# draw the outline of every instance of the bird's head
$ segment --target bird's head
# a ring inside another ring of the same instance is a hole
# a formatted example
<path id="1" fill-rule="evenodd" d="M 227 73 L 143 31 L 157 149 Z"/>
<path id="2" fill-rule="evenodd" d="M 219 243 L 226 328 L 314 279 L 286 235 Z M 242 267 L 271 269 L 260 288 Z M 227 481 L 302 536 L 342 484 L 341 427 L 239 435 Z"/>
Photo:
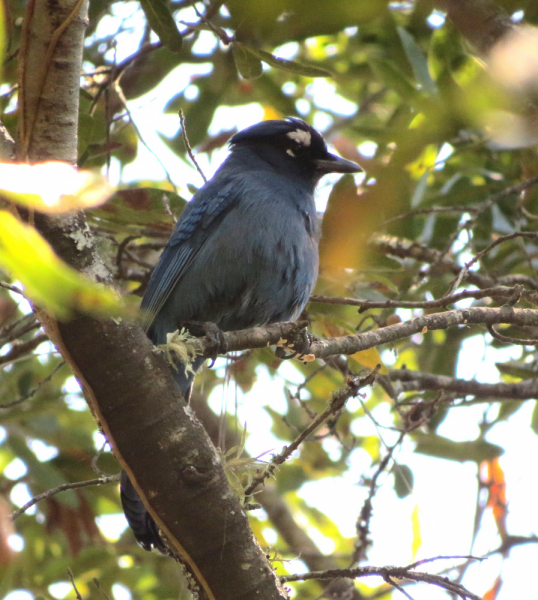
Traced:
<path id="1" fill-rule="evenodd" d="M 318 131 L 300 119 L 291 117 L 284 120 L 267 120 L 246 128 L 233 136 L 230 141 L 232 153 L 236 151 L 249 150 L 262 158 L 277 169 L 298 174 L 315 183 L 324 175 L 328 173 L 356 173 L 364 170 L 357 164 L 330 153 L 322 136 Z"/>

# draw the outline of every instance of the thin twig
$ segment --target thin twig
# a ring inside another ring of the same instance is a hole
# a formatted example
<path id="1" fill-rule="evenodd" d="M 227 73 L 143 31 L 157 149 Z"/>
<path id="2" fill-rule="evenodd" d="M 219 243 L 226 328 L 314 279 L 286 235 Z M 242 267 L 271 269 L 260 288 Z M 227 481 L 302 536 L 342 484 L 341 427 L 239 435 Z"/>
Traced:
<path id="1" fill-rule="evenodd" d="M 64 484 L 37 495 L 20 508 L 13 513 L 11 517 L 14 522 L 20 515 L 21 515 L 34 505 L 43 500 L 54 496 L 59 493 L 68 490 L 91 486 L 106 484 L 119 481 L 120 475 L 116 475 L 78 482 Z"/>
<path id="2" fill-rule="evenodd" d="M 420 560 L 410 564 L 407 568 L 411 569 L 415 569 L 420 566 L 441 560 L 473 560 L 481 562 L 481 561 L 486 560 L 486 557 L 479 557 L 472 555 L 439 555 L 441 556 L 432 557 Z"/>
<path id="3" fill-rule="evenodd" d="M 39 323 L 33 314 L 28 314 L 16 320 L 9 322 L 0 329 L 0 344 L 6 344 L 18 338 L 32 330 L 39 327 Z"/>
<path id="4" fill-rule="evenodd" d="M 23 291 L 19 288 L 8 283 L 3 281 L 0 281 L 0 287 L 1 287 L 5 289 L 18 294 L 24 297 L 25 297 Z"/>
<path id="5" fill-rule="evenodd" d="M 476 255 L 470 262 L 466 263 L 464 268 L 467 270 L 474 264 L 481 259 L 488 253 L 497 246 L 506 241 L 518 238 L 528 238 L 538 240 L 538 232 L 516 232 L 511 234 L 510 234 L 499 237 L 483 250 Z"/>
<path id="6" fill-rule="evenodd" d="M 83 600 L 81 595 L 78 589 L 77 588 L 75 583 L 73 574 L 70 568 L 67 569 L 67 574 L 69 578 L 75 593 L 77 600 Z"/>
<path id="7" fill-rule="evenodd" d="M 393 222 L 412 217 L 424 214 L 447 213 L 468 213 L 472 214 L 478 210 L 477 208 L 467 205 L 453 205 L 449 206 L 435 206 L 417 209 L 401 214 L 395 216 L 383 222 L 383 227 Z"/>
<path id="8" fill-rule="evenodd" d="M 154 152 L 146 142 L 143 137 L 133 118 L 126 99 L 120 84 L 119 78 L 114 81 L 114 87 L 126 112 L 128 113 L 129 120 L 135 131 L 139 139 L 144 146 L 157 161 L 163 170 L 168 182 L 172 187 L 175 193 L 177 194 L 177 187 L 173 181 L 167 169 L 156 152 Z"/>
<path id="9" fill-rule="evenodd" d="M 98 461 L 100 457 L 103 453 L 109 441 L 105 439 L 100 449 L 96 453 L 93 457 L 91 461 L 91 467 L 94 472 L 98 475 L 102 477 L 107 475 L 98 467 Z"/>
<path id="10" fill-rule="evenodd" d="M 62 361 L 62 362 L 55 367 L 51 373 L 42 380 L 29 392 L 24 396 L 21 397 L 16 400 L 6 403 L 0 404 L 0 409 L 7 409 L 22 403 L 27 400 L 31 398 L 40 390 L 42 386 L 50 381 L 54 376 L 66 363 Z"/>
<path id="11" fill-rule="evenodd" d="M 309 301 L 320 303 L 342 305 L 358 306 L 361 313 L 369 309 L 376 308 L 441 308 L 465 299 L 480 299 L 488 297 L 506 297 L 512 296 L 515 291 L 515 287 L 499 286 L 476 290 L 467 290 L 434 300 L 426 301 L 408 301 L 398 300 L 374 301 L 365 301 L 354 298 L 345 297 L 311 296 Z M 538 306 L 538 295 L 535 291 L 521 290 L 521 297 Z"/>
<path id="12" fill-rule="evenodd" d="M 122 262 L 122 256 L 128 244 L 132 241 L 141 237 L 137 235 L 129 235 L 124 238 L 119 244 L 116 256 L 116 266 L 118 270 L 118 276 L 121 278 L 124 274 L 124 270 Z"/>
<path id="13" fill-rule="evenodd" d="M 107 595 L 100 585 L 100 584 L 97 578 L 93 578 L 92 580 L 96 588 L 99 592 L 105 599 L 106 600 L 110 600 L 109 596 Z"/>
<path id="14" fill-rule="evenodd" d="M 488 331 L 493 338 L 504 343 L 513 345 L 532 346 L 538 346 L 538 339 L 534 339 L 516 338 L 511 337 L 501 334 L 494 329 L 493 325 L 488 325 L 487 327 Z"/>
<path id="15" fill-rule="evenodd" d="M 412 596 L 407 592 L 403 589 L 403 587 L 396 583 L 391 577 L 391 576 L 387 575 L 384 579 L 386 583 L 387 583 L 402 593 L 409 600 L 414 600 Z"/>
<path id="16" fill-rule="evenodd" d="M 369 492 L 358 517 L 356 527 L 358 538 L 352 558 L 352 564 L 358 562 L 366 556 L 366 551 L 370 543 L 368 537 L 370 533 L 369 529 L 373 506 L 372 502 L 377 490 L 377 481 L 382 472 L 384 472 L 396 449 L 401 444 L 406 432 L 401 432 L 397 442 L 389 449 L 385 456 L 381 461 L 370 483 Z"/>
<path id="17" fill-rule="evenodd" d="M 330 580 L 340 578 L 350 578 L 355 579 L 364 577 L 377 576 L 382 577 L 388 584 L 392 578 L 399 579 L 407 579 L 411 581 L 418 582 L 428 583 L 439 587 L 458 596 L 464 600 L 481 600 L 483 599 L 471 592 L 461 585 L 452 581 L 444 576 L 413 571 L 410 566 L 404 567 L 374 567 L 367 566 L 350 569 L 335 569 L 323 571 L 317 571 L 296 575 L 290 575 L 281 577 L 281 582 L 303 581 L 316 579 L 317 580 Z"/>
<path id="18" fill-rule="evenodd" d="M 289 446 L 285 447 L 282 452 L 274 457 L 261 474 L 254 478 L 245 491 L 246 500 L 254 491 L 258 485 L 262 483 L 273 474 L 278 465 L 283 464 L 300 445 L 300 444 L 329 418 L 337 413 L 342 409 L 349 398 L 356 396 L 359 390 L 374 383 L 377 377 L 380 368 L 380 364 L 365 377 L 351 382 L 344 388 L 333 394 L 328 408 L 308 425 Z"/>
<path id="19" fill-rule="evenodd" d="M 13 344 L 12 348 L 9 352 L 4 355 L 0 357 L 0 364 L 4 364 L 12 362 L 21 356 L 32 351 L 36 348 L 42 343 L 49 340 L 48 336 L 44 333 L 36 336 L 30 340 L 26 342 L 22 342 L 18 344 Z"/>
<path id="20" fill-rule="evenodd" d="M 182 135 L 184 142 L 188 155 L 199 173 L 204 181 L 204 183 L 207 183 L 207 179 L 199 165 L 195 157 L 192 149 L 189 142 L 186 130 L 185 117 L 184 113 L 182 109 L 180 109 L 179 114 L 181 125 Z"/>
<path id="21" fill-rule="evenodd" d="M 199 12 L 196 6 L 194 6 L 195 13 L 209 28 L 220 40 L 224 45 L 228 45 L 232 43 L 233 39 L 226 33 L 224 29 L 216 26 L 210 21 L 208 17 Z"/>

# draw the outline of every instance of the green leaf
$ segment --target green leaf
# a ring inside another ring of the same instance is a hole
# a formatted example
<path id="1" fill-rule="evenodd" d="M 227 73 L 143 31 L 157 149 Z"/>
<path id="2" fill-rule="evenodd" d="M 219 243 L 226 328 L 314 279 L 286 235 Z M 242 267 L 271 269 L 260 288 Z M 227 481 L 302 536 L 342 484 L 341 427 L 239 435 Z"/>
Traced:
<path id="1" fill-rule="evenodd" d="M 393 472 L 394 474 L 394 488 L 396 493 L 399 498 L 406 498 L 413 490 L 414 477 L 411 469 L 406 465 L 395 464 Z"/>
<path id="2" fill-rule="evenodd" d="M 285 71 L 309 77 L 331 77 L 332 73 L 328 70 L 317 66 L 308 65 L 285 59 L 278 58 L 267 52 L 238 42 L 234 43 L 237 44 L 247 53 L 253 54 L 253 56 L 275 68 Z"/>
<path id="3" fill-rule="evenodd" d="M 429 72 L 427 58 L 408 31 L 399 26 L 397 29 L 399 35 L 408 60 L 412 68 L 415 79 L 424 91 L 431 95 L 437 94 L 436 85 Z"/>
<path id="4" fill-rule="evenodd" d="M 533 432 L 538 435 L 538 402 L 536 402 L 535 407 L 534 407 L 531 419 L 531 423 L 530 425 Z"/>
<path id="5" fill-rule="evenodd" d="M 242 44 L 238 42 L 234 42 L 232 49 L 235 62 L 237 68 L 242 77 L 246 79 L 258 79 L 263 73 L 262 61 L 258 58 Z"/>
<path id="6" fill-rule="evenodd" d="M 526 380 L 527 379 L 535 379 L 537 375 L 536 371 L 531 364 L 520 361 L 508 361 L 504 363 L 496 363 L 496 367 L 500 373 L 514 378 Z"/>
<path id="7" fill-rule="evenodd" d="M 278 439 L 282 440 L 291 441 L 293 438 L 293 436 L 288 425 L 281 414 L 276 411 L 269 406 L 264 406 L 264 410 L 272 417 L 273 421 L 271 429 L 271 433 Z"/>
<path id="8" fill-rule="evenodd" d="M 21 281 L 29 298 L 56 316 L 65 319 L 71 317 L 78 312 L 98 314 L 120 313 L 124 310 L 115 291 L 94 283 L 67 265 L 56 256 L 47 241 L 32 227 L 22 223 L 7 211 L 0 211 L 0 265 L 8 271 L 14 279 Z"/>
<path id="9" fill-rule="evenodd" d="M 158 36 L 161 42 L 170 50 L 176 52 L 181 50 L 183 40 L 171 13 L 163 0 L 140 0 L 140 4 L 146 16 L 149 25 Z"/>
<path id="10" fill-rule="evenodd" d="M 369 62 L 377 77 L 389 88 L 395 91 L 405 100 L 416 98 L 418 93 L 414 85 L 404 73 L 392 62 L 388 60 L 376 58 L 371 58 Z"/>
<path id="11" fill-rule="evenodd" d="M 460 462 L 471 461 L 479 463 L 499 457 L 504 453 L 504 449 L 483 439 L 465 442 L 456 442 L 438 435 L 432 434 L 415 433 L 413 437 L 416 443 L 416 452 L 449 460 Z"/>

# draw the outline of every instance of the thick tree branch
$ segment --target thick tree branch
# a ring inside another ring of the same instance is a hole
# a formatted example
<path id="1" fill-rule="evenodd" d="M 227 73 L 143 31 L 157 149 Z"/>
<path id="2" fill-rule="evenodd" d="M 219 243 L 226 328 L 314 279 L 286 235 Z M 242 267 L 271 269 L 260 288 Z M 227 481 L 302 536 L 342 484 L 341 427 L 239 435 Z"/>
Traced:
<path id="1" fill-rule="evenodd" d="M 269 483 L 257 491 L 255 500 L 262 505 L 275 529 L 289 547 L 291 553 L 298 557 L 306 564 L 310 571 L 319 571 L 339 568 L 336 560 L 331 556 L 324 555 L 319 549 L 303 528 L 299 526 L 286 502 L 279 494 L 274 485 Z M 195 393 L 191 399 L 191 404 L 209 434 L 215 445 L 217 445 L 221 430 L 219 417 L 210 409 L 207 403 L 207 399 Z M 345 578 L 338 578 L 330 581 L 325 590 L 325 595 L 329 598 L 345 598 L 349 600 L 361 600 L 363 597 L 357 589 L 353 582 Z M 225 433 L 225 448 L 236 446 L 240 443 L 239 437 L 231 431 L 228 426 Z"/>
<path id="2" fill-rule="evenodd" d="M 445 376 L 413 371 L 406 369 L 395 369 L 390 371 L 389 378 L 394 382 L 399 382 L 400 385 L 395 386 L 397 392 L 400 391 L 407 392 L 411 391 L 440 390 L 458 397 L 473 396 L 478 399 L 524 400 L 538 398 L 538 379 L 530 379 L 518 382 L 489 384 L 477 382 L 473 380 L 469 381 Z"/>
<path id="3" fill-rule="evenodd" d="M 73 369 L 93 413 L 122 465 L 126 470 L 158 525 L 194 578 L 190 579 L 200 598 L 212 600 L 245 600 L 256 597 L 272 600 L 283 600 L 285 594 L 264 554 L 253 537 L 247 517 L 228 486 L 219 458 L 206 433 L 180 395 L 168 366 L 139 327 L 128 323 L 82 317 L 66 323 L 58 322 L 37 307 L 36 313 L 53 342 Z M 52 0 L 46 3 L 30 0 L 23 29 L 19 91 L 22 157 L 32 162 L 49 159 L 76 162 L 77 143 L 78 90 L 87 2 L 80 0 Z M 71 265 L 100 281 L 111 282 L 111 276 L 97 253 L 95 243 L 82 214 L 55 219 L 35 214 L 35 224 L 59 256 Z"/>
<path id="4" fill-rule="evenodd" d="M 418 333 L 424 334 L 431 330 L 447 329 L 458 326 L 508 324 L 516 325 L 520 327 L 531 326 L 538 326 L 538 311 L 529 309 L 515 309 L 506 305 L 499 308 L 473 308 L 454 310 L 428 315 L 424 315 L 405 322 L 354 335 L 341 336 L 314 341 L 308 350 L 307 359 L 319 358 L 323 359 L 340 354 L 351 354 L 374 347 L 407 338 Z M 257 348 L 294 341 L 303 325 L 298 323 L 278 323 L 273 325 L 223 333 L 224 344 L 227 351 L 236 351 Z M 210 336 L 193 340 L 193 345 L 199 355 L 210 357 L 222 350 L 219 341 Z"/>

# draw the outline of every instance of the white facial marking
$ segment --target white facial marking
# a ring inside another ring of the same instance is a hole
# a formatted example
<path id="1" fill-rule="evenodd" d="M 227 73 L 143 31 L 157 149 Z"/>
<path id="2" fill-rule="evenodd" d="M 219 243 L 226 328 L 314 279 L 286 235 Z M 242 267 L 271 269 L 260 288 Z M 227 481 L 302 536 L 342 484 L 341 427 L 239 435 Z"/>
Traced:
<path id="1" fill-rule="evenodd" d="M 310 146 L 311 142 L 311 133 L 307 131 L 300 129 L 296 130 L 288 133 L 287 136 L 299 144 L 306 147 Z"/>
<path id="2" fill-rule="evenodd" d="M 295 156 L 294 152 L 290 149 L 288 149 L 287 148 L 286 153 L 293 157 L 295 157 Z"/>

